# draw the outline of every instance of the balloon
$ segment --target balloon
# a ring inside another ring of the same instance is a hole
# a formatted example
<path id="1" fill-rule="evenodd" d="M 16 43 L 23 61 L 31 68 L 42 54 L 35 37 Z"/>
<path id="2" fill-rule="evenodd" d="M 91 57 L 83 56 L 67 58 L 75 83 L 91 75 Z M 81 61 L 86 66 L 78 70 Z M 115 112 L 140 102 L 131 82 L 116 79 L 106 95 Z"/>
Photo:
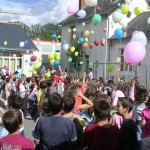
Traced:
<path id="1" fill-rule="evenodd" d="M 103 28 L 103 32 L 107 32 L 107 28 Z"/>
<path id="2" fill-rule="evenodd" d="M 134 14 L 137 16 L 141 14 L 142 12 L 142 11 L 139 7 L 135 7 L 134 10 Z"/>
<path id="3" fill-rule="evenodd" d="M 77 55 L 80 53 L 76 52 L 74 54 L 75 56 L 79 56 Z"/>
<path id="4" fill-rule="evenodd" d="M 31 62 L 38 60 L 36 59 L 38 58 L 34 55 L 30 58 Z"/>
<path id="5" fill-rule="evenodd" d="M 7 41 L 4 41 L 4 46 L 5 46 L 9 43 Z"/>
<path id="6" fill-rule="evenodd" d="M 86 15 L 86 11 L 84 10 L 79 10 L 77 13 L 77 14 L 79 17 L 79 19 L 81 19 L 85 17 Z"/>
<path id="7" fill-rule="evenodd" d="M 106 44 L 106 40 L 103 38 L 101 41 L 101 45 L 104 46 Z"/>
<path id="8" fill-rule="evenodd" d="M 102 9 L 99 7 L 97 7 L 96 10 L 99 11 Z"/>
<path id="9" fill-rule="evenodd" d="M 54 58 L 57 59 L 55 58 L 59 55 L 56 51 L 56 53 L 54 53 Z"/>
<path id="10" fill-rule="evenodd" d="M 51 33 L 51 38 L 54 39 L 58 38 L 57 37 L 57 36 L 54 32 L 52 35 Z"/>
<path id="11" fill-rule="evenodd" d="M 24 47 L 25 43 L 24 45 L 24 42 L 20 42 L 19 46 L 22 47 Z"/>
<path id="12" fill-rule="evenodd" d="M 54 58 L 54 54 L 52 53 L 51 52 L 48 56 L 49 61 L 50 60 L 53 60 Z"/>
<path id="13" fill-rule="evenodd" d="M 84 38 L 84 41 L 87 42 L 88 42 L 88 38 Z"/>
<path id="14" fill-rule="evenodd" d="M 145 47 L 147 43 L 147 38 L 144 33 L 145 32 L 140 31 L 136 33 L 132 36 L 131 41 L 137 41 L 144 45 Z"/>
<path id="15" fill-rule="evenodd" d="M 72 14 L 76 12 L 76 8 L 73 6 L 68 6 L 67 10 L 68 14 Z"/>
<path id="16" fill-rule="evenodd" d="M 48 73 L 45 74 L 46 78 L 50 78 L 51 75 L 49 71 Z"/>
<path id="17" fill-rule="evenodd" d="M 54 61 L 56 60 L 52 59 L 54 60 L 50 60 L 50 64 L 53 66 L 54 65 Z"/>
<path id="18" fill-rule="evenodd" d="M 33 72 L 33 69 L 31 68 L 27 71 L 32 72 Z"/>
<path id="19" fill-rule="evenodd" d="M 29 54 L 31 52 L 28 50 L 26 50 L 26 54 Z"/>
<path id="20" fill-rule="evenodd" d="M 75 51 L 75 47 L 71 47 L 70 50 L 72 53 Z"/>
<path id="21" fill-rule="evenodd" d="M 57 38 L 59 38 L 60 40 L 61 36 L 59 34 Z"/>
<path id="22" fill-rule="evenodd" d="M 26 46 L 28 44 L 28 40 L 26 40 L 24 42 Z"/>
<path id="23" fill-rule="evenodd" d="M 57 60 L 60 60 L 61 59 L 60 55 L 58 55 L 54 58 Z"/>
<path id="24" fill-rule="evenodd" d="M 118 23 L 122 20 L 123 16 L 123 14 L 119 11 L 117 11 L 113 13 L 112 18 L 112 19 L 114 23 Z"/>
<path id="25" fill-rule="evenodd" d="M 81 66 L 83 63 L 83 61 L 81 61 L 80 64 Z"/>
<path id="26" fill-rule="evenodd" d="M 125 60 L 127 64 L 132 65 L 136 65 L 140 63 L 144 58 L 146 53 L 146 49 L 145 49 L 144 45 L 139 42 L 135 41 L 132 41 L 130 42 L 125 46 L 123 55 Z"/>
<path id="27" fill-rule="evenodd" d="M 122 21 L 121 19 L 120 25 L 123 27 L 121 28 L 126 28 L 127 26 L 127 21 L 123 19 Z"/>
<path id="28" fill-rule="evenodd" d="M 94 41 L 95 46 L 98 46 L 99 45 L 99 41 L 97 40 Z"/>
<path id="29" fill-rule="evenodd" d="M 92 18 L 92 22 L 94 25 L 98 25 L 101 21 L 101 16 L 99 14 L 95 14 Z"/>
<path id="30" fill-rule="evenodd" d="M 68 50 L 69 49 L 69 45 L 67 43 L 63 45 L 63 48 L 64 50 Z"/>
<path id="31" fill-rule="evenodd" d="M 34 70 L 38 70 L 36 69 L 40 68 L 40 65 L 41 64 L 37 63 L 33 65 Z"/>
<path id="32" fill-rule="evenodd" d="M 125 3 L 128 5 L 130 5 L 132 1 L 130 0 L 125 0 Z"/>
<path id="33" fill-rule="evenodd" d="M 82 46 L 84 48 L 88 48 L 88 43 L 84 42 Z"/>
<path id="34" fill-rule="evenodd" d="M 147 23 L 150 24 L 150 16 L 147 20 Z"/>
<path id="35" fill-rule="evenodd" d="M 92 34 L 92 36 L 95 32 L 93 30 L 89 32 Z"/>
<path id="36" fill-rule="evenodd" d="M 123 30 L 118 28 L 118 29 L 115 30 L 114 34 L 117 39 L 121 40 L 123 38 L 124 34 L 123 35 Z"/>
<path id="37" fill-rule="evenodd" d="M 14 59 L 16 56 L 16 54 L 13 54 Z"/>
<path id="38" fill-rule="evenodd" d="M 123 14 L 127 14 L 129 10 L 129 6 L 126 4 L 122 4 L 121 9 L 121 13 Z"/>
<path id="39" fill-rule="evenodd" d="M 73 28 L 73 32 L 76 32 L 78 30 L 75 28 Z"/>
<path id="40" fill-rule="evenodd" d="M 82 25 L 85 26 L 85 23 L 83 21 Z"/>
<path id="41" fill-rule="evenodd" d="M 32 66 L 34 64 L 31 62 L 29 62 L 29 65 Z"/>
<path id="42" fill-rule="evenodd" d="M 71 29 L 68 29 L 69 34 L 71 31 Z"/>
<path id="43" fill-rule="evenodd" d="M 87 36 L 90 34 L 89 30 L 85 30 L 84 35 Z"/>
<path id="44" fill-rule="evenodd" d="M 40 38 L 37 38 L 36 41 L 39 42 L 40 42 Z"/>
<path id="45" fill-rule="evenodd" d="M 68 59 L 68 62 L 72 62 L 72 58 L 70 56 Z"/>
<path id="46" fill-rule="evenodd" d="M 132 33 L 132 37 L 137 33 L 140 31 L 135 31 Z"/>
<path id="47" fill-rule="evenodd" d="M 67 43 L 64 39 L 62 43 L 64 46 L 64 44 L 68 44 Z"/>
<path id="48" fill-rule="evenodd" d="M 5 50 L 6 52 L 6 48 L 2 48 L 3 53 Z"/>
<path id="49" fill-rule="evenodd" d="M 114 65 L 110 64 L 108 65 L 107 66 L 107 70 L 108 72 L 112 72 L 114 69 Z"/>
<path id="50" fill-rule="evenodd" d="M 80 44 L 84 43 L 84 38 L 80 37 L 78 41 L 79 41 Z"/>
<path id="51" fill-rule="evenodd" d="M 60 65 L 60 62 L 57 60 L 54 61 L 54 66 L 57 67 Z"/>
<path id="52" fill-rule="evenodd" d="M 86 5 L 89 6 L 97 6 L 97 0 L 85 0 Z"/>
<path id="53" fill-rule="evenodd" d="M 37 71 L 33 71 L 34 76 L 36 73 L 37 75 Z"/>
<path id="54" fill-rule="evenodd" d="M 39 60 L 37 61 L 42 62 L 42 58 L 41 57 L 37 59 Z"/>

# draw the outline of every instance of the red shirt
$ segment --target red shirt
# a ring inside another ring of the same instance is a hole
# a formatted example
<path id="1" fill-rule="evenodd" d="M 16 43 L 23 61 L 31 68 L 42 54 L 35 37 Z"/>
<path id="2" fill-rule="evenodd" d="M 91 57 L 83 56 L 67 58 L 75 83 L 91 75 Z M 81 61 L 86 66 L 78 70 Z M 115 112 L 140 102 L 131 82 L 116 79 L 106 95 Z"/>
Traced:
<path id="1" fill-rule="evenodd" d="M 82 143 L 82 147 L 88 147 L 88 150 L 118 150 L 119 148 L 119 144 L 120 136 L 119 129 L 117 127 L 111 126 L 109 128 L 105 128 L 100 126 L 96 124 L 92 124 L 94 125 L 88 125 L 86 128 L 84 134 L 83 132 Z"/>
<path id="2" fill-rule="evenodd" d="M 22 135 L 16 134 L 18 135 L 8 135 L 4 137 L 1 139 L 0 140 L 0 149 L 17 149 L 21 150 L 19 149 L 24 150 L 34 150 L 34 146 L 32 142 L 28 139 L 27 138 L 20 136 Z"/>

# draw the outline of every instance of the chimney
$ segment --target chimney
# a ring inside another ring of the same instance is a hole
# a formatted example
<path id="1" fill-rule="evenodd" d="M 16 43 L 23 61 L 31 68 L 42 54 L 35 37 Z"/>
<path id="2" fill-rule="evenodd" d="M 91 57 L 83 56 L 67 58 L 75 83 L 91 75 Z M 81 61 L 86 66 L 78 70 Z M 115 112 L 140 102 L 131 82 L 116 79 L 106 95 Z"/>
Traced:
<path id="1" fill-rule="evenodd" d="M 83 9 L 86 5 L 85 0 L 79 0 L 79 10 Z"/>

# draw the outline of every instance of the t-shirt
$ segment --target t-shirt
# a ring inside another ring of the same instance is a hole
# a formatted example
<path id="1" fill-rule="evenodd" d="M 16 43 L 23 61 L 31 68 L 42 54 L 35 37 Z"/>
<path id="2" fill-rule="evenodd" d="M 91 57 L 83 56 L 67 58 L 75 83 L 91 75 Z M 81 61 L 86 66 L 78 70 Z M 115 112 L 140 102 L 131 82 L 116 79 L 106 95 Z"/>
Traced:
<path id="1" fill-rule="evenodd" d="M 123 121 L 120 131 L 121 131 L 121 150 L 137 150 L 137 127 L 135 122 L 131 119 L 127 119 Z"/>
<path id="2" fill-rule="evenodd" d="M 86 128 L 84 134 L 83 132 L 82 143 L 82 147 L 88 147 L 88 150 L 118 150 L 119 148 L 119 139 L 120 141 L 119 129 L 117 127 L 111 126 L 107 128 L 102 127 L 96 124 L 92 124 L 94 125 L 88 125 Z"/>
<path id="3" fill-rule="evenodd" d="M 146 122 L 145 127 L 142 134 L 142 137 L 150 137 L 150 107 L 146 108 L 142 111 L 142 120 L 143 118 Z"/>
<path id="4" fill-rule="evenodd" d="M 35 128 L 35 130 L 33 132 L 33 137 L 37 140 L 39 140 L 41 145 L 41 150 L 48 150 L 53 148 L 59 145 L 64 145 L 62 144 L 71 141 L 75 141 L 77 139 L 76 128 L 74 122 L 69 119 L 65 118 L 61 116 L 41 116 L 37 121 Z"/>
<path id="5" fill-rule="evenodd" d="M 19 85 L 19 90 L 21 98 L 24 98 L 26 93 L 25 88 L 26 87 L 22 84 Z"/>
<path id="6" fill-rule="evenodd" d="M 33 100 L 31 101 L 35 101 L 36 100 L 37 88 L 34 88 L 32 92 L 29 94 L 28 99 Z"/>
<path id="7" fill-rule="evenodd" d="M 4 150 L 7 149 L 12 149 L 27 150 L 34 150 L 34 146 L 32 142 L 28 139 L 21 136 L 22 135 L 16 134 L 18 135 L 8 135 L 4 137 L 1 139 L 0 140 L 0 149 Z"/>

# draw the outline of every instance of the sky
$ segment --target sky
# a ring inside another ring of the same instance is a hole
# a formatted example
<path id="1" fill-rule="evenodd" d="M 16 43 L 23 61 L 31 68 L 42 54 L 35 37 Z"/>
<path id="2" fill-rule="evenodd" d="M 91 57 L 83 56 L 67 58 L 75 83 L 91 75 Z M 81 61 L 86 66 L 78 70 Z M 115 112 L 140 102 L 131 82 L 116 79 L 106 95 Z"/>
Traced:
<path id="1" fill-rule="evenodd" d="M 57 24 L 68 16 L 67 9 L 68 6 L 74 6 L 78 11 L 79 0 L 0 0 L 0 10 L 4 10 L 15 11 L 22 13 L 22 12 L 26 14 L 32 14 L 32 16 L 18 15 L 8 14 L 0 13 L 0 22 L 16 21 L 20 21 L 25 23 L 30 26 L 31 25 L 39 23 L 43 25 L 47 23 L 52 23 Z"/>

